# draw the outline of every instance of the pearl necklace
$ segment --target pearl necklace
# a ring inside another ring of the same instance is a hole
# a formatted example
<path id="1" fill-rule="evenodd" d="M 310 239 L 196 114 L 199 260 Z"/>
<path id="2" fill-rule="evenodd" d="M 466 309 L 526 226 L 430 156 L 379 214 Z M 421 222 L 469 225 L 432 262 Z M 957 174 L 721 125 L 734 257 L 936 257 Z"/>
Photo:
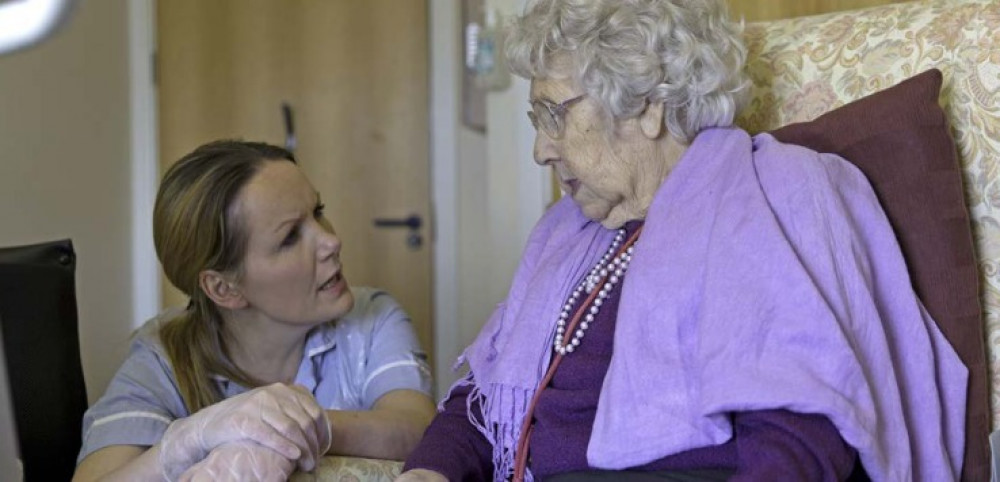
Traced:
<path id="1" fill-rule="evenodd" d="M 620 282 L 631 260 L 634 249 L 632 245 L 642 227 L 630 239 L 626 248 L 618 252 L 620 246 L 625 239 L 625 229 L 619 229 L 610 247 L 569 296 L 560 313 L 557 323 L 555 338 L 553 344 L 555 352 L 563 356 L 573 352 L 580 343 L 586 331 L 594 320 L 605 300 L 611 293 L 616 284 Z M 566 331 L 574 329 L 572 324 L 567 328 L 572 310 L 583 293 L 590 294 L 601 285 L 589 308 L 586 307 L 586 301 L 576 312 L 587 309 L 583 319 L 567 341 Z"/>

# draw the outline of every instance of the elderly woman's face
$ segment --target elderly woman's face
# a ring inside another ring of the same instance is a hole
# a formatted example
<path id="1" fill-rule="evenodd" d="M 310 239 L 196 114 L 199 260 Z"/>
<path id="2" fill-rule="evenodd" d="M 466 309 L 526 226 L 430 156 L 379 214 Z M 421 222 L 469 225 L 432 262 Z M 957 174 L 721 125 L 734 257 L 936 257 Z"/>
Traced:
<path id="1" fill-rule="evenodd" d="M 629 220 L 643 217 L 650 201 L 644 195 L 642 176 L 649 174 L 644 168 L 656 154 L 654 142 L 640 130 L 639 119 L 629 119 L 612 124 L 603 117 L 600 105 L 593 99 L 587 96 L 565 108 L 561 134 L 553 135 L 538 122 L 534 150 L 534 158 L 538 164 L 552 166 L 563 190 L 580 206 L 584 215 L 610 228 L 615 228 Z M 537 78 L 532 80 L 530 101 L 536 104 L 556 105 L 583 94 L 583 90 L 569 80 L 553 78 Z"/>

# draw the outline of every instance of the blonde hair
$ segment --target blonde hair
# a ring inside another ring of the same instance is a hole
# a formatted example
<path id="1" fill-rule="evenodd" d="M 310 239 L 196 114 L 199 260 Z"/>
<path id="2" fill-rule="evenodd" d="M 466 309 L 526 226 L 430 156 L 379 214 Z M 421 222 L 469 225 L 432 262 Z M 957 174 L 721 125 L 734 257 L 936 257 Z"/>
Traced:
<path id="1" fill-rule="evenodd" d="M 247 236 L 234 209 L 235 202 L 244 186 L 255 176 L 264 162 L 281 160 L 295 162 L 293 155 L 285 149 L 261 143 L 226 140 L 205 144 L 179 160 L 165 173 L 156 197 L 153 216 L 153 233 L 156 252 L 168 280 L 191 299 L 186 311 L 163 324 L 159 333 L 161 341 L 170 359 L 181 395 L 190 414 L 219 401 L 223 398 L 211 376 L 219 375 L 249 388 L 261 384 L 230 362 L 221 316 L 215 304 L 199 287 L 199 274 L 207 269 L 239 275 L 246 252 Z"/>
<path id="2" fill-rule="evenodd" d="M 525 78 L 547 78 L 555 74 L 568 75 L 582 86 L 588 96 L 599 101 L 612 119 L 624 119 L 639 115 L 648 103 L 663 103 L 665 107 L 665 126 L 674 137 L 689 143 L 704 127 L 729 126 L 744 103 L 750 83 L 743 69 L 747 52 L 741 36 L 741 26 L 729 21 L 727 9 L 722 0 L 532 0 L 510 26 L 506 49 L 509 66 L 514 73 Z M 562 57 L 568 58 L 568 63 L 558 61 Z"/>

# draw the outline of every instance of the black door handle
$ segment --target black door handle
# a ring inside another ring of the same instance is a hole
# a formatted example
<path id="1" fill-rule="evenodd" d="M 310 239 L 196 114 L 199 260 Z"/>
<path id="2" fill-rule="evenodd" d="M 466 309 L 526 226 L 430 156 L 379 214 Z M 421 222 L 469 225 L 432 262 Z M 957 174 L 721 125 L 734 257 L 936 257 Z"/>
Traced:
<path id="1" fill-rule="evenodd" d="M 390 227 L 405 227 L 414 230 L 418 230 L 422 225 L 422 220 L 420 216 L 416 214 L 413 214 L 405 218 L 378 218 L 374 219 L 374 225 L 377 227 L 389 228 Z"/>

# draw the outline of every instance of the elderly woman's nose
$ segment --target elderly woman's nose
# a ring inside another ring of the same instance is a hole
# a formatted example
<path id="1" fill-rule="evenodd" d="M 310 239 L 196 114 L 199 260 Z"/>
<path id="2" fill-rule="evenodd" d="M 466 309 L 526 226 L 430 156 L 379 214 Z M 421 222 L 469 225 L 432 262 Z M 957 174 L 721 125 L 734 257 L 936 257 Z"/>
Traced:
<path id="1" fill-rule="evenodd" d="M 533 155 L 536 163 L 541 166 L 545 166 L 559 158 L 553 142 L 548 136 L 541 132 L 536 132 L 535 140 L 533 148 Z"/>

